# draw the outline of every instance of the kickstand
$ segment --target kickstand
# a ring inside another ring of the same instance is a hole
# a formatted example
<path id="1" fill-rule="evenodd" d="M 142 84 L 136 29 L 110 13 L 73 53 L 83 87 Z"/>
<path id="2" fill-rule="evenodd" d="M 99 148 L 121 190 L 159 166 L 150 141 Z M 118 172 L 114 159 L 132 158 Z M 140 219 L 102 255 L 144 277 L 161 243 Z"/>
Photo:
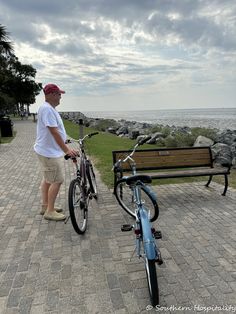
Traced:
<path id="1" fill-rule="evenodd" d="M 136 247 L 135 247 L 130 258 L 129 257 L 129 262 L 131 262 L 131 260 L 133 257 L 136 250 Z"/>
<path id="2" fill-rule="evenodd" d="M 64 222 L 65 225 L 68 221 L 70 217 L 70 216 L 71 215 L 67 216 Z"/>

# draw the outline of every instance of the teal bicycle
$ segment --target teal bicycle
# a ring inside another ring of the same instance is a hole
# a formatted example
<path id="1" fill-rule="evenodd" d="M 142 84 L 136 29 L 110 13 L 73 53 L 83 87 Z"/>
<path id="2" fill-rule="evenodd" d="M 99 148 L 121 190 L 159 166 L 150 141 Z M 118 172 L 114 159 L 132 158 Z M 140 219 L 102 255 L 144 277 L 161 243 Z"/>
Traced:
<path id="1" fill-rule="evenodd" d="M 116 183 L 114 189 L 114 193 L 118 202 L 123 209 L 133 217 L 135 218 L 135 225 L 126 224 L 121 227 L 122 232 L 133 230 L 135 235 L 135 250 L 138 257 L 143 258 L 145 266 L 151 304 L 155 306 L 159 305 L 159 290 L 156 269 L 156 264 L 161 265 L 163 262 L 159 248 L 158 248 L 156 239 L 162 238 L 161 231 L 156 231 L 152 224 L 159 216 L 159 210 L 156 195 L 147 184 L 150 184 L 152 181 L 151 177 L 146 175 L 140 175 L 136 173 L 136 165 L 135 161 L 132 157 L 137 147 L 145 143 L 145 139 L 135 145 L 130 153 L 124 158 L 117 161 L 113 167 L 113 171 L 120 173 L 122 173 L 122 163 L 129 162 L 133 175 L 121 177 Z"/>

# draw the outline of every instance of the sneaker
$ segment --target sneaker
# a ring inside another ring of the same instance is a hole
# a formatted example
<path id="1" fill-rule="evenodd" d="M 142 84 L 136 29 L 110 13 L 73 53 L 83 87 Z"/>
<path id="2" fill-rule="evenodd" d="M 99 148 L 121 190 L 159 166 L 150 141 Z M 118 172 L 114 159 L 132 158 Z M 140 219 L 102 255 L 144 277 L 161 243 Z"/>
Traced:
<path id="1" fill-rule="evenodd" d="M 47 209 L 47 206 L 43 205 L 42 204 L 40 214 L 43 215 L 44 215 Z M 61 208 L 56 207 L 54 208 L 56 212 L 60 213 L 64 210 Z"/>
<path id="2" fill-rule="evenodd" d="M 65 215 L 54 210 L 55 211 L 50 212 L 46 211 L 43 217 L 45 218 L 43 219 L 57 221 L 61 221 L 66 219 L 66 216 Z"/>

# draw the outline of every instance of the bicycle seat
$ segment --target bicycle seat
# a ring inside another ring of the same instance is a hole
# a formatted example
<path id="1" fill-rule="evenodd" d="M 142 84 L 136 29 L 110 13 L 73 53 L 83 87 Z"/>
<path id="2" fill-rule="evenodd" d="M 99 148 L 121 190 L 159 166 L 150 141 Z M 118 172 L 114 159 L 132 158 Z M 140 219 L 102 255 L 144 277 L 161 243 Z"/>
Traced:
<path id="1" fill-rule="evenodd" d="M 129 185 L 130 185 L 138 181 L 140 181 L 144 183 L 151 183 L 152 181 L 151 177 L 147 175 L 134 175 L 132 176 L 131 176 L 126 179 L 126 183 Z"/>

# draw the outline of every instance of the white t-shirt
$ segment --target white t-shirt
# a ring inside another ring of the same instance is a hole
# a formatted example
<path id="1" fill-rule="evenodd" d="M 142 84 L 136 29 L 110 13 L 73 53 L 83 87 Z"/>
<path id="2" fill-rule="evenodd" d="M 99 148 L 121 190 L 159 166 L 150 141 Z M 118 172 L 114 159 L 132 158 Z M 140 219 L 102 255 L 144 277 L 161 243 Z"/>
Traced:
<path id="1" fill-rule="evenodd" d="M 35 152 L 38 154 L 46 157 L 55 158 L 63 156 L 63 152 L 59 146 L 56 142 L 50 131 L 48 127 L 57 127 L 58 131 L 62 138 L 65 143 L 66 139 L 66 132 L 61 118 L 59 114 L 49 103 L 45 102 L 44 104 L 40 106 L 38 113 L 37 126 L 37 136 L 36 141 L 34 147 Z"/>

